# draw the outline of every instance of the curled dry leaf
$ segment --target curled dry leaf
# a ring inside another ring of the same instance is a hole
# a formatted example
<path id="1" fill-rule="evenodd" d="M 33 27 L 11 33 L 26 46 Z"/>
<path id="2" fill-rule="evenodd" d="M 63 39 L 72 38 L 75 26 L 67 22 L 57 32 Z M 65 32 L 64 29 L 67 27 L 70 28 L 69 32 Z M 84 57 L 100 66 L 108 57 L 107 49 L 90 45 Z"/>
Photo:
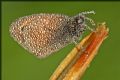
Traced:
<path id="1" fill-rule="evenodd" d="M 105 23 L 101 23 L 103 24 L 99 24 L 94 32 L 92 32 L 87 36 L 74 48 L 73 49 L 60 64 L 53 74 L 50 78 L 50 80 L 80 80 L 81 77 L 89 65 L 90 63 L 93 59 L 97 53 L 98 50 L 104 39 L 106 38 L 109 31 L 110 30 L 106 27 Z"/>

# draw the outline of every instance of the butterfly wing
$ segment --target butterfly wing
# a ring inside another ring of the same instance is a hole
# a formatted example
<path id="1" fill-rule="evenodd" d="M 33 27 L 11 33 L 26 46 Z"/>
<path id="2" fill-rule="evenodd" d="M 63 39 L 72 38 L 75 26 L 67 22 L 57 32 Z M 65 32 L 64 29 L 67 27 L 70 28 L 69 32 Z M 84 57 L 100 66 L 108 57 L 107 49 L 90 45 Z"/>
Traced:
<path id="1" fill-rule="evenodd" d="M 58 36 L 62 31 L 64 27 L 64 26 L 68 20 L 68 16 L 56 14 L 35 14 L 33 15 L 27 16 L 20 18 L 14 22 L 12 24 L 10 28 L 10 32 L 12 37 L 21 45 L 27 50 L 32 53 L 40 57 L 40 58 L 45 57 L 55 51 L 58 50 L 59 47 L 56 46 L 57 42 L 56 38 L 59 38 L 59 36 Z"/>

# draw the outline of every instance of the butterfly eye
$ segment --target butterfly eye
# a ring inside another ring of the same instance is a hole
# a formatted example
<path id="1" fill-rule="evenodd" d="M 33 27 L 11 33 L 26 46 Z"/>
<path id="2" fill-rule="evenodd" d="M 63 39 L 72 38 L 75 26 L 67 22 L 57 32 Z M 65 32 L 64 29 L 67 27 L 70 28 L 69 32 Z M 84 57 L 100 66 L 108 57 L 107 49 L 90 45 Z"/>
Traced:
<path id="1" fill-rule="evenodd" d="M 82 24 L 84 21 L 84 19 L 83 18 L 79 18 L 77 22 L 78 24 Z"/>
<path id="2" fill-rule="evenodd" d="M 77 24 L 83 24 L 85 20 L 84 21 L 84 17 L 80 16 L 78 18 L 77 16 L 75 20 Z"/>

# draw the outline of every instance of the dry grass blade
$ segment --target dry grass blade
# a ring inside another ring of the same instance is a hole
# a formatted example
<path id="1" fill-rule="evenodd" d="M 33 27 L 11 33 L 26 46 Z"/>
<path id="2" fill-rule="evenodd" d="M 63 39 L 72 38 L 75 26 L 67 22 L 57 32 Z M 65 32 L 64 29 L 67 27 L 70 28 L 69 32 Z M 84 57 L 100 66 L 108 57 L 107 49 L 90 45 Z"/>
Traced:
<path id="1" fill-rule="evenodd" d="M 105 23 L 101 23 L 103 24 L 98 25 L 95 31 L 96 32 L 92 32 L 79 43 L 67 56 L 61 63 L 53 74 L 50 78 L 50 80 L 79 80 L 87 68 L 94 57 L 96 55 L 99 48 L 103 41 L 107 36 L 109 30 L 106 27 Z M 81 46 L 83 47 L 81 50 Z"/>

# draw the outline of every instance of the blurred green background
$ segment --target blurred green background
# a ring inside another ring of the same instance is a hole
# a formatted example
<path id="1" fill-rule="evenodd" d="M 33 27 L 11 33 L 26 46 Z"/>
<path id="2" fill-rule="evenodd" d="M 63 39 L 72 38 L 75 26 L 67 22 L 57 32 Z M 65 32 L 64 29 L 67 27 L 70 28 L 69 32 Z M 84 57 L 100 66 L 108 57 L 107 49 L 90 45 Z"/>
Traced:
<path id="1" fill-rule="evenodd" d="M 9 2 L 5 1 L 7 2 L 2 2 L 2 80 L 48 80 L 51 75 L 54 71 L 58 65 L 63 59 L 71 50 L 74 46 L 73 44 L 67 46 L 56 53 L 44 59 L 39 59 L 34 56 L 20 46 L 10 37 L 9 32 L 9 27 L 11 23 L 11 22 L 20 17 L 33 14 L 44 13 L 60 13 L 65 14 L 70 16 L 74 16 L 80 12 L 94 10 L 96 13 L 96 15 L 90 15 L 87 17 L 93 18 L 97 23 L 105 21 L 110 30 L 108 38 L 107 38 L 101 46 L 96 57 L 95 58 L 92 62 L 90 66 L 87 70 L 82 78 L 82 80 L 120 80 L 120 43 L 120 2 L 99 2 L 101 1 L 95 2 L 73 2 L 75 1 L 69 2 L 59 2 L 61 1 L 53 2 L 46 2 L 48 1 L 42 2 L 15 2 Z M 87 30 L 84 35 L 84 36 L 89 33 L 89 30 Z"/>

